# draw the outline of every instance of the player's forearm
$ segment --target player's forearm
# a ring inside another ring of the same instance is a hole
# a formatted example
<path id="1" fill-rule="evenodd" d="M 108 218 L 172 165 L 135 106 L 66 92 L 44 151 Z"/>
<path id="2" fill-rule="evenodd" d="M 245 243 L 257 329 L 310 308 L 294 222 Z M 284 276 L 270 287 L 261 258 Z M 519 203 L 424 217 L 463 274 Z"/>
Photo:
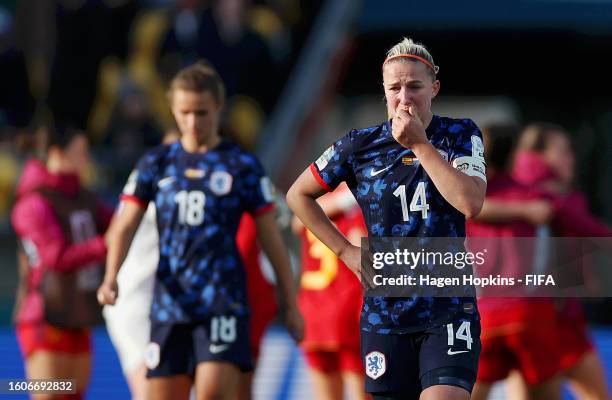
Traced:
<path id="1" fill-rule="evenodd" d="M 297 217 L 301 220 L 305 227 L 311 231 L 316 237 L 338 256 L 341 257 L 342 253 L 351 245 L 347 239 L 331 222 L 315 199 L 303 193 L 300 193 L 294 185 L 289 191 L 287 195 L 287 203 Z"/>
<path id="2" fill-rule="evenodd" d="M 493 200 L 485 200 L 481 211 L 475 219 L 475 220 L 485 222 L 501 222 L 525 219 L 525 202 L 501 202 Z"/>
<path id="3" fill-rule="evenodd" d="M 262 248 L 269 259 L 276 276 L 280 292 L 282 296 L 281 300 L 287 308 L 291 308 L 296 306 L 296 290 L 288 254 L 279 230 L 274 226 L 262 226 L 259 220 L 257 223 L 258 239 Z"/>
<path id="4" fill-rule="evenodd" d="M 468 218 L 473 218 L 479 213 L 482 207 L 484 199 L 484 192 L 475 182 L 473 178 L 457 170 L 447 163 L 430 143 L 423 143 L 411 147 L 414 153 L 439 192 L 445 200 Z"/>
<path id="5" fill-rule="evenodd" d="M 137 226 L 133 228 L 129 226 L 122 226 L 115 228 L 113 233 L 109 239 L 104 280 L 108 282 L 112 282 L 116 280 L 118 274 L 122 264 L 126 257 L 131 243 L 135 234 Z"/>
<path id="6" fill-rule="evenodd" d="M 332 218 L 339 214 L 347 211 L 354 207 L 357 203 L 353 195 L 348 188 L 345 183 L 342 183 L 336 190 L 320 197 L 316 200 L 323 210 L 326 215 L 330 218 Z"/>

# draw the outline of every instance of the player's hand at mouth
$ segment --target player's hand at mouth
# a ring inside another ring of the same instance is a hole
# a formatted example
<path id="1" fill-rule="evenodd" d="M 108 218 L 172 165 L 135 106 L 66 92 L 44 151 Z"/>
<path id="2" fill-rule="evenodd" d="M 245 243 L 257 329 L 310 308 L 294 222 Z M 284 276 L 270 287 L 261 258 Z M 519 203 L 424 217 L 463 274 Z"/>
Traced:
<path id="1" fill-rule="evenodd" d="M 426 143 L 427 139 L 422 121 L 415 106 L 413 105 L 405 105 L 399 104 L 392 121 L 392 134 L 395 140 L 403 146 L 410 149 L 415 145 L 421 143 Z"/>

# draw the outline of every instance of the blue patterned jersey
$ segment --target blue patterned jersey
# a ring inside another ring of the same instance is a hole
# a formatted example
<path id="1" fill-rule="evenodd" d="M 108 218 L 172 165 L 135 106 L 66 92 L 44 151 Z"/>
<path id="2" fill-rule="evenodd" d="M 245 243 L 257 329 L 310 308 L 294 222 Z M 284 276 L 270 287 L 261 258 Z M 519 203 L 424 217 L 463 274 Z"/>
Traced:
<path id="1" fill-rule="evenodd" d="M 310 167 L 314 176 L 325 189 L 332 190 L 342 181 L 346 181 L 362 210 L 370 237 L 465 237 L 465 216 L 443 198 L 411 150 L 407 149 L 394 140 L 389 121 L 376 126 L 358 130 L 353 130 L 333 144 Z M 466 292 L 470 296 L 465 298 L 443 296 L 402 298 L 380 297 L 365 297 L 362 313 L 362 330 L 381 333 L 398 333 L 422 330 L 446 320 L 463 307 L 465 303 L 475 303 L 471 286 Z M 477 176 L 486 181 L 482 135 L 474 122 L 468 119 L 458 120 L 434 115 L 426 131 L 427 137 L 441 156 L 457 169 L 471 176 Z"/>
<path id="2" fill-rule="evenodd" d="M 248 313 L 246 291 L 245 272 L 236 244 L 235 238 L 240 219 L 244 211 L 257 215 L 273 208 L 273 196 L 272 187 L 259 162 L 253 155 L 242 150 L 235 144 L 224 141 L 205 153 L 187 153 L 179 142 L 157 147 L 143 156 L 128 180 L 122 195 L 144 205 L 153 200 L 156 207 L 160 257 L 156 277 L 151 313 L 151 319 L 156 322 L 171 323 L 201 321 L 213 315 L 230 315 L 243 316 Z"/>

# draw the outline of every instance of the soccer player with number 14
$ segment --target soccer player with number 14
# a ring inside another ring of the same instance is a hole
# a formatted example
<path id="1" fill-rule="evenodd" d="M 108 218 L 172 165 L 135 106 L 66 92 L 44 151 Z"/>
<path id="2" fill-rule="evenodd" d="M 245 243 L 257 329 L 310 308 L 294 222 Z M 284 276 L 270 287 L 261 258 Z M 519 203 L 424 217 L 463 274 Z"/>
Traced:
<path id="1" fill-rule="evenodd" d="M 288 203 L 307 228 L 334 252 L 355 273 L 360 274 L 360 248 L 351 244 L 332 224 L 315 201 L 321 194 L 334 189 L 345 181 L 362 209 L 370 237 L 465 237 L 465 218 L 477 215 L 482 206 L 486 189 L 486 182 L 482 136 L 477 126 L 470 119 L 453 119 L 433 115 L 430 109 L 432 100 L 441 88 L 437 78 L 438 68 L 426 48 L 406 38 L 390 49 L 382 67 L 383 82 L 389 120 L 373 127 L 351 131 L 336 142 L 295 181 L 287 196 Z M 361 352 L 366 372 L 366 390 L 376 399 L 464 400 L 469 398 L 475 381 L 480 347 L 480 323 L 473 288 L 463 288 L 471 295 L 463 297 L 450 296 L 397 298 L 387 297 L 365 297 L 361 317 Z"/>

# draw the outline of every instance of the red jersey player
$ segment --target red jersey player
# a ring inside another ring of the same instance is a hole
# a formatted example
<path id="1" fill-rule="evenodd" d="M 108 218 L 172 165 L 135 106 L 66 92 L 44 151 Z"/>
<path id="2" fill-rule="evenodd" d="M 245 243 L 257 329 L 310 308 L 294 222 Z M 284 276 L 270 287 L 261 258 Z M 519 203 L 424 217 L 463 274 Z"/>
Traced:
<path id="1" fill-rule="evenodd" d="M 482 334 L 481 338 L 482 344 L 477 381 L 472 398 L 478 400 L 487 398 L 492 383 L 507 377 L 512 369 L 518 369 L 526 379 L 529 398 L 553 399 L 560 397 L 560 388 L 557 376 L 561 369 L 557 349 L 557 342 L 549 339 L 556 322 L 554 303 L 549 298 L 503 297 L 493 297 L 489 295 L 478 299 L 481 316 Z M 521 269 L 533 264 L 535 248 L 528 249 L 527 244 L 536 242 L 511 238 L 536 236 L 536 226 L 548 222 L 553 215 L 553 209 L 550 203 L 543 200 L 541 195 L 514 180 L 508 172 L 508 163 L 513 147 L 513 136 L 517 132 L 513 127 L 493 126 L 483 130 L 487 167 L 488 189 L 482 212 L 475 220 L 468 221 L 467 230 L 469 237 L 493 238 L 487 241 L 487 261 L 476 270 L 486 275 L 495 271 L 504 276 L 516 276 Z"/>
<path id="2" fill-rule="evenodd" d="M 301 288 L 298 298 L 299 305 L 305 320 L 305 335 L 302 346 L 313 382 L 316 398 L 343 399 L 343 392 L 345 388 L 352 399 L 365 399 L 362 362 L 360 354 L 359 321 L 361 306 L 361 288 L 358 278 L 337 258 L 335 254 L 300 224 L 298 220 L 294 220 L 294 233 L 299 234 L 302 240 L 302 267 Z M 320 205 L 338 229 L 352 241 L 358 244 L 362 236 L 367 236 L 361 211 L 356 205 L 355 201 L 348 187 L 344 185 L 333 192 L 320 199 Z"/>
<path id="3" fill-rule="evenodd" d="M 273 270 L 269 260 L 263 251 L 257 239 L 257 229 L 255 220 L 246 212 L 241 218 L 236 237 L 237 246 L 243 261 L 246 271 L 248 300 L 251 311 L 249 323 L 249 330 L 254 369 L 243 374 L 239 396 L 239 400 L 248 400 L 252 398 L 252 386 L 254 375 L 260 353 L 262 340 L 268 326 L 276 318 L 278 311 L 278 305 L 275 295 L 274 277 L 268 276 L 264 273 L 267 263 L 271 274 Z M 283 196 L 275 192 L 276 220 L 281 231 L 288 229 L 291 221 L 291 214 Z"/>
<path id="4" fill-rule="evenodd" d="M 251 308 L 251 314 L 249 322 L 249 328 L 251 347 L 255 369 L 258 360 L 262 338 L 268 325 L 276 316 L 278 307 L 274 293 L 274 287 L 263 275 L 260 262 L 261 248 L 257 240 L 257 232 L 255 220 L 246 212 L 241 219 L 236 238 L 238 249 L 242 257 L 247 277 L 247 289 L 248 301 Z M 246 400 L 251 398 L 251 390 L 254 370 L 243 374 L 239 396 L 240 400 Z"/>
<path id="5" fill-rule="evenodd" d="M 112 212 L 81 185 L 78 174 L 89 161 L 88 143 L 84 132 L 65 126 L 57 125 L 41 129 L 41 144 L 45 149 L 44 160 L 33 159 L 27 162 L 17 188 L 17 200 L 10 217 L 20 244 L 20 272 L 21 278 L 15 313 L 16 334 L 25 362 L 26 375 L 30 379 L 75 379 L 76 393 L 53 398 L 83 399 L 91 374 L 92 358 L 91 328 L 101 317 L 95 302 L 95 290 L 102 272 L 101 264 L 106 256 L 105 239 L 102 235 L 110 222 Z"/>
<path id="6" fill-rule="evenodd" d="M 572 188 L 575 171 L 575 159 L 568 133 L 560 126 L 548 123 L 535 123 L 525 128 L 521 136 L 512 174 L 521 183 L 533 186 L 545 191 L 558 205 L 560 218 L 555 218 L 550 225 L 553 236 L 574 237 L 608 237 L 612 235 L 612 229 L 594 218 L 588 209 L 588 204 L 583 193 Z M 568 298 L 559 302 L 559 309 L 555 331 L 559 343 L 558 350 L 560 358 L 560 365 L 571 384 L 571 388 L 579 399 L 608 399 L 608 390 L 602 362 L 592 342 L 582 307 L 578 299 Z M 577 244 L 576 253 L 580 253 L 579 244 Z"/>

